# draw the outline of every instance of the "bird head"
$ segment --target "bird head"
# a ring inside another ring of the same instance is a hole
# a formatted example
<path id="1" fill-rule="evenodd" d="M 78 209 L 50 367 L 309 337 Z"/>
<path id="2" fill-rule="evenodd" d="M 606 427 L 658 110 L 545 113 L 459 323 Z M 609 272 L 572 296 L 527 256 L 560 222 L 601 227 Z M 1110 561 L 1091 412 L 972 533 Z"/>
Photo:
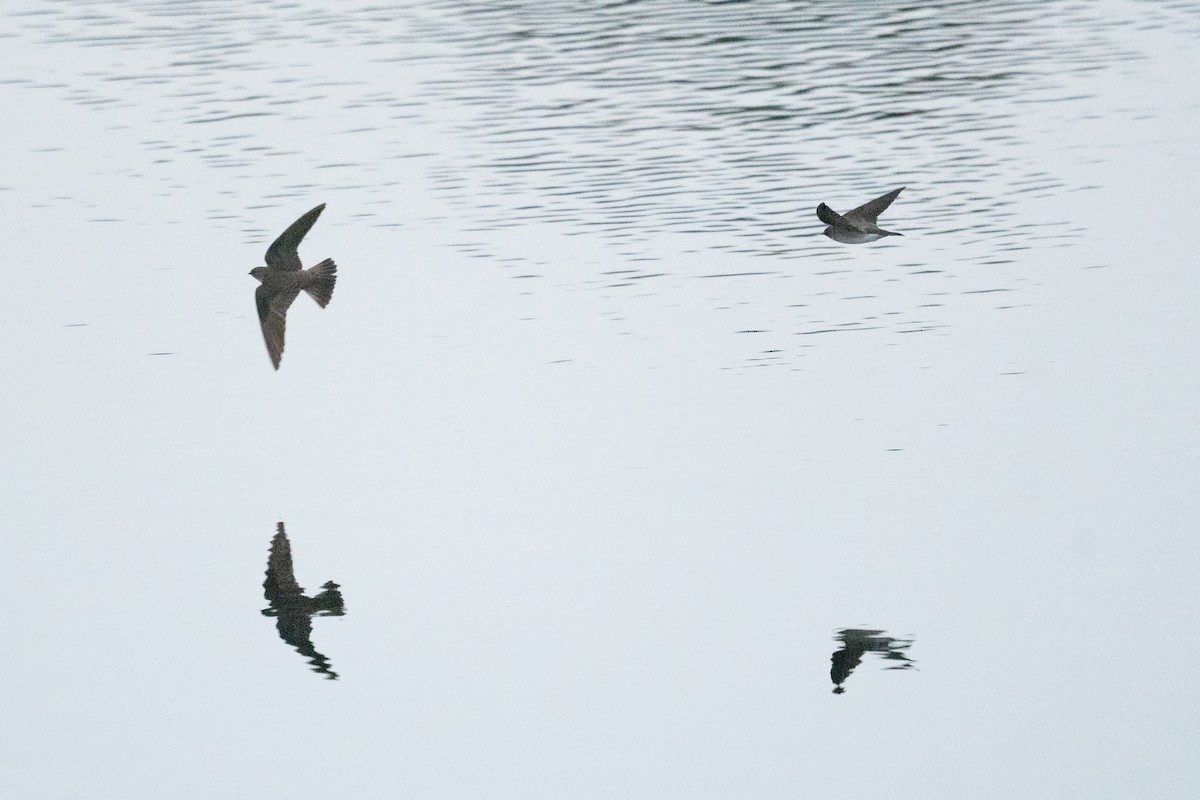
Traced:
<path id="1" fill-rule="evenodd" d="M 268 269 L 262 265 L 251 270 L 249 274 L 261 282 L 264 281 L 267 270 Z"/>

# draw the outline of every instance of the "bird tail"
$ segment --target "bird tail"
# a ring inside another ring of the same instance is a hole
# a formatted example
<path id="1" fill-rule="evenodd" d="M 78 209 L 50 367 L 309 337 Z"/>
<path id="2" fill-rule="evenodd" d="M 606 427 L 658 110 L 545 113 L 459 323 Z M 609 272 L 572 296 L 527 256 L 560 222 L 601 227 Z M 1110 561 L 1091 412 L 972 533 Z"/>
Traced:
<path id="1" fill-rule="evenodd" d="M 337 266 L 332 259 L 327 259 L 304 271 L 309 277 L 308 284 L 303 288 L 323 309 L 330 302 L 336 281 Z"/>

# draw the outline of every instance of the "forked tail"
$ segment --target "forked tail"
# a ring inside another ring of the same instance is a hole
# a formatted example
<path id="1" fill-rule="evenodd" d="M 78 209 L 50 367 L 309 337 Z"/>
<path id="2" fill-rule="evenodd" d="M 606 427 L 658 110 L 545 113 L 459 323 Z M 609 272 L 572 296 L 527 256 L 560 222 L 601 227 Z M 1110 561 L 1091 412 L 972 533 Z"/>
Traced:
<path id="1" fill-rule="evenodd" d="M 309 283 L 303 288 L 323 309 L 330 302 L 336 281 L 337 266 L 332 259 L 326 259 L 305 271 L 309 278 Z"/>

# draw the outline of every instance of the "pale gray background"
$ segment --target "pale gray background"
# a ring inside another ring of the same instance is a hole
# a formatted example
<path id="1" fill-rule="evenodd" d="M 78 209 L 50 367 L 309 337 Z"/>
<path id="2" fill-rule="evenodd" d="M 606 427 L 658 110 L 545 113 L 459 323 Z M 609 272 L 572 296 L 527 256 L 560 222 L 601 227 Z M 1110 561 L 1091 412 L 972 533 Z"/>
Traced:
<path id="1" fill-rule="evenodd" d="M 35 3 L 17 0 L 0 31 L 0 201 L 5 259 L 0 356 L 0 551 L 7 681 L 0 778 L 12 798 L 246 797 L 449 798 L 1177 798 L 1197 787 L 1197 296 L 1195 242 L 1200 14 L 1193 2 L 547 3 Z M 300 249 L 307 263 L 334 256 L 341 276 L 329 309 L 298 299 L 281 371 L 269 368 L 247 276 L 275 234 L 318 201 L 329 206 Z M 287 522 L 300 584 L 342 583 L 348 616 L 315 621 L 314 641 L 343 679 L 322 681 L 259 614 L 268 543 L 278 520 Z M 835 696 L 828 676 L 835 630 L 858 625 L 912 638 L 917 671 L 888 672 L 870 655 Z M 906 237 L 853 248 L 827 241 L 812 211 L 821 200 L 842 211 L 901 184 L 908 187 L 883 219 Z"/>

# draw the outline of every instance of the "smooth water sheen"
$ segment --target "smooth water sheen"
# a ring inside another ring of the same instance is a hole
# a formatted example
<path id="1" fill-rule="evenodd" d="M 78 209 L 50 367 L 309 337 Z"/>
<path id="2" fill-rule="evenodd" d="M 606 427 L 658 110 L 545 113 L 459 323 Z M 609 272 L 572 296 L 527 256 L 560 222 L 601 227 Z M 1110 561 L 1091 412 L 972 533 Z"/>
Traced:
<path id="1" fill-rule="evenodd" d="M 1198 531 L 1200 282 L 1192 240 L 1200 8 L 1189 2 L 576 2 L 15 2 L 0 33 L 0 199 L 6 260 L 0 380 L 0 569 L 7 595 L 8 733 L 0 761 L 4 797 L 842 798 L 1185 797 L 1196 788 Z M 288 313 L 287 348 L 278 374 L 265 354 L 248 273 L 287 224 L 320 202 L 328 206 L 299 249 L 306 265 L 335 258 L 339 281 L 327 310 L 301 296 Z M 883 221 L 904 236 L 851 247 L 822 237 L 817 204 L 842 211 L 904 185 Z"/>

